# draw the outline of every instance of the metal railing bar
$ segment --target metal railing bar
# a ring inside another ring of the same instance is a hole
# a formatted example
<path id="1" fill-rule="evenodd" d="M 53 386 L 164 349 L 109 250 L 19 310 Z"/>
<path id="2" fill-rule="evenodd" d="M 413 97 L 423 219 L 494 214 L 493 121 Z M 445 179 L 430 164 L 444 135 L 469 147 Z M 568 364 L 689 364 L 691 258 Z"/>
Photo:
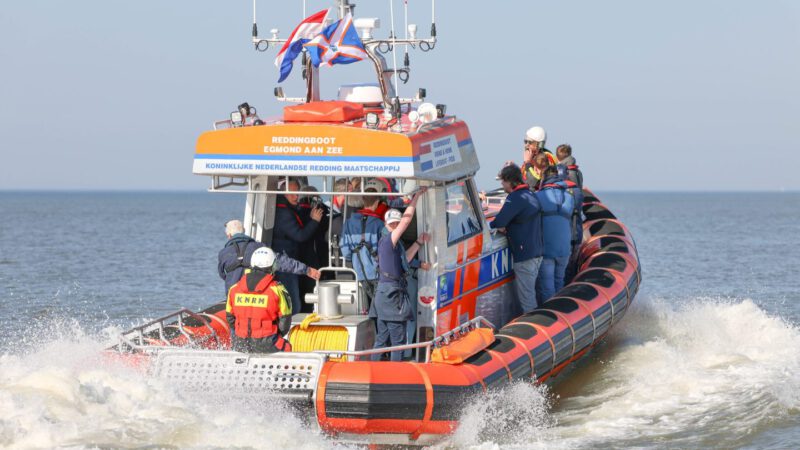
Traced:
<path id="1" fill-rule="evenodd" d="M 426 348 L 425 364 L 429 362 L 432 350 L 432 348 L 447 344 L 455 338 L 461 337 L 466 333 L 482 325 L 495 329 L 494 325 L 482 316 L 479 316 L 468 321 L 432 340 L 424 342 L 374 349 L 370 349 L 355 351 L 340 351 L 318 350 L 311 352 L 335 357 L 346 356 L 351 356 L 358 357 L 384 353 L 388 352 L 422 348 Z"/>

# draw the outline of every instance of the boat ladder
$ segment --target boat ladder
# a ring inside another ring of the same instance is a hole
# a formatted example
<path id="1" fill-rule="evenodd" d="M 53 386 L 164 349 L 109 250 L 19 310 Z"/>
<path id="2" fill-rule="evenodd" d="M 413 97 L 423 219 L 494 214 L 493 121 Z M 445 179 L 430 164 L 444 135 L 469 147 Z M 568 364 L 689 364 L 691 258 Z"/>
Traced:
<path id="1" fill-rule="evenodd" d="M 166 380 L 180 386 L 184 390 L 197 392 L 251 393 L 258 393 L 291 401 L 310 404 L 317 386 L 320 373 L 327 357 L 317 353 L 287 353 L 251 354 L 229 351 L 169 348 L 159 352 L 151 373 L 156 377 Z"/>

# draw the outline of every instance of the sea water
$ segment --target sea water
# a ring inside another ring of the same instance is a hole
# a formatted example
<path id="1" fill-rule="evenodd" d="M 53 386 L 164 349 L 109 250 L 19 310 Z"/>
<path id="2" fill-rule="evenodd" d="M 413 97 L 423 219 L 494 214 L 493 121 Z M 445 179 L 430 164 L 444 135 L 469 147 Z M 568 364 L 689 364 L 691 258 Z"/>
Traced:
<path id="1" fill-rule="evenodd" d="M 799 448 L 800 440 L 800 261 L 796 247 L 800 193 L 601 193 L 600 198 L 631 228 L 638 246 L 645 280 L 628 314 L 599 346 L 569 373 L 542 387 L 520 382 L 463 404 L 461 426 L 439 448 Z M 347 446 L 309 430 L 306 418 L 279 402 L 254 396 L 246 400 L 219 392 L 189 397 L 165 383 L 104 359 L 100 354 L 124 329 L 183 307 L 198 309 L 224 298 L 224 287 L 216 272 L 216 254 L 225 241 L 223 223 L 242 214 L 243 197 L 197 193 L 0 193 L 0 448 L 327 448 Z"/>

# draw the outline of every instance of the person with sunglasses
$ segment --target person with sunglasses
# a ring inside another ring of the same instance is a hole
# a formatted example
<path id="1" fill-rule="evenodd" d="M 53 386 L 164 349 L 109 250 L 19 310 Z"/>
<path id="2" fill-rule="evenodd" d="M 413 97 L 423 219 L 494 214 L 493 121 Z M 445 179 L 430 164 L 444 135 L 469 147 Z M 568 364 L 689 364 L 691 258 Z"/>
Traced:
<path id="1" fill-rule="evenodd" d="M 549 150 L 545 148 L 546 134 L 545 130 L 539 126 L 535 126 L 528 129 L 525 134 L 523 156 L 523 162 L 521 167 L 523 180 L 534 191 L 541 177 L 537 176 L 535 167 L 534 160 L 538 154 L 543 153 L 547 156 L 548 161 L 548 165 L 556 165 L 558 161 L 555 157 Z"/>

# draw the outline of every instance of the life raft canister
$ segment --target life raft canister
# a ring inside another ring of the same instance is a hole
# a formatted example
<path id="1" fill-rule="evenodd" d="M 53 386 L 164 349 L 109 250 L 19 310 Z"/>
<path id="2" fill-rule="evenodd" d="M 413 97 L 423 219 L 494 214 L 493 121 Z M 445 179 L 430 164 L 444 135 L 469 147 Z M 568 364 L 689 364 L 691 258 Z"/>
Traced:
<path id="1" fill-rule="evenodd" d="M 457 364 L 461 364 L 465 360 L 487 347 L 494 342 L 495 338 L 492 329 L 488 328 L 477 328 L 455 341 L 445 346 L 434 349 L 431 355 L 431 361 L 436 363 Z"/>

